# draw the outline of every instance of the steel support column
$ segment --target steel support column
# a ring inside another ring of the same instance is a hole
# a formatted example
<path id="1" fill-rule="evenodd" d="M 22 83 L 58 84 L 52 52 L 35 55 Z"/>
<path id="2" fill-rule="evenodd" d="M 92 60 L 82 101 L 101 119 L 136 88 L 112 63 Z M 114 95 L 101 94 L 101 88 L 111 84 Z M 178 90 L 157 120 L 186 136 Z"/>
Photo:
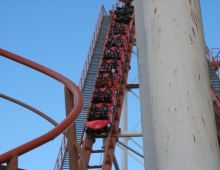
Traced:
<path id="1" fill-rule="evenodd" d="M 137 41 L 139 78 L 141 105 L 143 137 L 145 160 L 145 168 L 152 170 L 191 169 L 208 170 L 206 169 L 216 170 L 220 170 L 219 159 L 219 150 L 211 96 L 207 62 L 205 51 L 205 47 L 200 6 L 199 0 L 178 1 L 170 0 L 135 0 L 136 35 Z"/>
<path id="2" fill-rule="evenodd" d="M 126 138 L 135 137 L 142 137 L 142 132 L 138 131 L 132 131 L 128 132 L 129 131 L 125 132 L 121 132 L 118 134 L 118 138 L 119 137 L 125 138 L 124 137 Z"/>
<path id="3" fill-rule="evenodd" d="M 122 109 L 121 122 L 122 126 L 121 124 L 121 132 L 127 132 L 127 120 L 128 122 L 127 115 L 127 95 L 128 91 L 126 90 L 125 89 L 124 98 Z M 128 169 L 127 164 L 128 163 L 127 160 L 128 160 L 127 153 L 127 148 L 124 147 L 121 151 L 121 170 L 126 170 Z M 128 138 L 126 137 L 122 137 L 124 138 L 121 138 L 122 144 L 123 142 L 126 146 L 127 144 Z"/>
<path id="4" fill-rule="evenodd" d="M 78 170 L 78 157 L 77 150 L 74 144 L 74 143 L 76 140 L 76 130 L 75 123 L 73 123 L 67 130 L 67 134 L 68 142 L 67 144 L 69 156 L 69 169 L 72 170 Z M 73 96 L 69 89 L 66 86 L 64 90 L 65 92 L 65 96 L 66 112 L 67 115 L 65 116 L 68 116 L 68 114 L 72 109 L 74 106 L 74 101 Z"/>
<path id="5" fill-rule="evenodd" d="M 18 170 L 18 156 L 16 155 L 12 157 L 7 164 L 7 170 Z"/>

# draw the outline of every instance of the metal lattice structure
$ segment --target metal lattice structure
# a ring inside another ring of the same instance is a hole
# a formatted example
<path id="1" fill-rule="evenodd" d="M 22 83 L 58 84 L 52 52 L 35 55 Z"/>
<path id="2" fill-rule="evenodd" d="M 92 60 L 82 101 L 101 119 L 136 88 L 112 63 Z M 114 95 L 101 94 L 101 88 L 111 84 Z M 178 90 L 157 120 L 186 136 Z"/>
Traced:
<path id="1" fill-rule="evenodd" d="M 121 116 L 123 112 L 128 113 L 124 111 L 123 104 L 127 98 L 126 91 L 135 88 L 139 88 L 139 84 L 127 84 L 130 67 L 133 48 L 136 44 L 135 39 L 136 30 L 135 13 L 131 14 L 131 20 L 128 26 L 126 41 L 124 50 L 125 52 L 121 76 L 120 78 L 117 98 L 113 117 L 112 126 L 108 136 L 100 136 L 90 135 L 85 133 L 86 127 L 85 123 L 89 105 L 91 101 L 92 92 L 93 92 L 100 61 L 102 60 L 103 51 L 111 24 L 115 20 L 114 9 L 108 15 L 106 12 L 103 6 L 102 6 L 95 29 L 92 40 L 81 77 L 78 86 L 81 91 L 84 98 L 84 107 L 81 109 L 77 108 L 79 116 L 72 116 L 71 120 L 68 121 L 67 126 L 62 126 L 61 130 L 59 130 L 59 133 L 64 133 L 64 135 L 55 165 L 54 170 L 61 170 L 68 169 L 72 170 L 85 169 L 95 169 L 100 168 L 104 170 L 108 170 L 112 169 L 112 165 L 114 164 L 115 169 L 120 169 L 114 154 L 115 152 L 116 145 L 123 149 L 124 148 L 133 152 L 144 159 L 144 156 L 122 142 L 118 139 L 121 137 L 129 137 L 136 136 L 141 137 L 143 133 L 122 133 L 120 126 L 120 119 L 124 120 Z M 210 81 L 210 90 L 212 97 L 214 112 L 216 123 L 218 140 L 220 141 L 220 70 L 219 72 L 220 64 L 220 49 L 214 49 L 211 52 L 206 46 L 207 63 Z M 23 146 L 22 152 L 18 149 L 13 150 L 14 154 L 13 155 L 11 150 L 8 155 L 8 153 L 0 155 L 0 163 L 8 162 L 9 169 L 17 167 L 17 160 L 19 155 L 33 149 L 32 144 Z M 76 87 L 66 80 L 62 80 L 65 85 L 66 102 L 67 118 L 71 109 L 70 115 L 72 115 L 74 103 L 77 107 L 78 103 L 74 102 L 74 98 L 70 92 L 75 93 Z M 94 165 L 90 160 L 90 156 L 97 153 L 102 153 L 103 158 L 100 165 Z M 93 149 L 94 141 L 101 137 L 103 140 L 103 145 L 102 150 L 97 149 Z M 131 1 L 122 0 L 117 2 L 117 8 L 121 2 L 123 6 L 130 6 L 132 5 Z M 0 49 L 0 55 L 11 58 L 15 55 Z M 21 58 L 21 63 L 35 67 L 35 64 Z M 6 169 L 6 166 L 0 166 L 0 170 Z M 204 125 L 205 125 L 204 117 L 200 117 Z M 154 14 L 157 14 L 157 8 L 154 8 Z M 196 143 L 195 137 L 193 134 L 193 142 Z M 58 128 L 62 125 L 58 125 L 55 121 L 55 124 Z M 32 110 L 37 112 L 36 110 L 26 105 Z M 80 94 L 76 94 L 76 98 L 80 96 Z M 35 147 L 42 145 L 37 143 Z M 41 71 L 45 69 L 36 68 Z M 0 95 L 1 97 L 8 98 L 3 95 Z M 195 15 L 192 11 L 190 15 Z M 196 24 L 197 20 L 193 19 Z M 26 104 L 20 103 L 21 106 Z M 71 125 L 74 120 L 76 122 Z M 194 29 L 192 29 L 194 34 L 195 35 Z M 78 90 L 77 93 L 81 93 Z M 52 122 L 54 120 L 48 120 Z M 48 141 L 45 140 L 44 143 Z"/>

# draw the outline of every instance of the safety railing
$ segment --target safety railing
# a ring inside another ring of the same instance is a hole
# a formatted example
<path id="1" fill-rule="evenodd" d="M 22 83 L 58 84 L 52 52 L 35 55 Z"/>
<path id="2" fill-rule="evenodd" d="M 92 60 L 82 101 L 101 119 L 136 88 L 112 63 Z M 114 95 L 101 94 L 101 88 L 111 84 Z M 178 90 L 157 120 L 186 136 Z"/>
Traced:
<path id="1" fill-rule="evenodd" d="M 219 80 L 220 83 L 220 77 L 218 69 L 219 69 L 219 62 L 220 57 L 218 57 L 219 53 L 219 51 L 220 49 L 215 48 L 214 50 L 210 51 L 208 47 L 206 45 L 206 54 L 209 64 L 210 62 L 211 67 L 217 76 Z M 211 85 L 211 92 L 213 100 L 214 106 L 215 118 L 216 120 L 217 134 L 220 140 L 220 112 L 219 113 L 220 105 L 220 99 L 217 93 L 215 88 Z"/>
<path id="2" fill-rule="evenodd" d="M 55 165 L 54 170 L 59 170 L 62 165 L 62 164 L 64 157 L 63 155 L 65 155 L 67 144 L 67 138 L 64 136 L 62 140 L 60 149 L 58 155 Z"/>
<path id="3" fill-rule="evenodd" d="M 78 85 L 81 91 L 82 91 L 84 87 L 84 83 L 87 77 L 88 70 L 91 62 L 91 58 L 92 58 L 95 46 L 97 39 L 100 29 L 100 28 L 103 18 L 104 15 L 105 17 L 106 13 L 104 6 L 102 5 L 99 15 L 95 28 L 95 30 L 93 34 L 92 40 L 89 48 L 89 52 L 88 52 L 86 60 L 84 66 L 81 77 L 79 83 L 79 85 Z"/>
<path id="4" fill-rule="evenodd" d="M 218 72 L 219 66 L 220 58 L 217 57 L 217 59 L 215 55 L 214 57 L 212 51 L 211 52 L 207 46 L 206 47 L 206 55 L 209 63 L 211 67 L 217 76 L 219 80 L 220 83 L 220 77 L 219 70 Z M 212 97 L 213 95 L 214 100 L 217 100 L 217 104 L 219 107 L 220 109 L 220 100 L 214 87 L 211 84 Z"/>
<path id="5" fill-rule="evenodd" d="M 220 67 L 220 49 L 218 48 L 213 48 L 210 52 L 210 50 L 206 45 L 206 54 L 209 62 L 211 66 L 217 75 L 219 79 L 220 77 L 220 71 L 218 70 Z"/>
<path id="6" fill-rule="evenodd" d="M 86 59 L 81 76 L 78 87 L 81 91 L 83 90 L 85 81 L 87 77 L 87 75 L 91 61 L 93 54 L 95 46 L 97 40 L 101 25 L 103 18 L 103 17 L 107 15 L 107 14 L 103 5 L 102 4 L 100 11 L 97 22 L 95 28 L 92 38 L 92 40 L 89 49 Z M 58 153 L 57 159 L 55 165 L 54 170 L 59 170 L 63 167 L 62 166 L 64 159 L 66 150 L 67 140 L 65 136 L 64 136 L 62 141 L 60 149 Z"/>
<path id="7" fill-rule="evenodd" d="M 220 48 L 213 48 L 211 49 L 211 53 L 214 57 L 216 61 L 217 59 L 219 62 L 220 54 Z"/>

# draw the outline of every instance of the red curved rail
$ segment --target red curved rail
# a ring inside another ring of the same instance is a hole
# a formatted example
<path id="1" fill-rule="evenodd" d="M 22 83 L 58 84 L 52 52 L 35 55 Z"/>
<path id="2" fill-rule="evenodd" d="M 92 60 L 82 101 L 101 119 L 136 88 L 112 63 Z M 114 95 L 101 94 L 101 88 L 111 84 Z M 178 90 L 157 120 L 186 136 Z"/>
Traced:
<path id="1" fill-rule="evenodd" d="M 27 66 L 45 74 L 51 77 L 64 84 L 71 92 L 75 97 L 75 106 L 71 111 L 69 115 L 58 125 L 53 129 L 47 133 L 35 139 L 20 146 L 0 155 L 0 164 L 4 163 L 11 159 L 12 157 L 16 155 L 18 156 L 23 154 L 40 146 L 48 142 L 53 139 L 64 131 L 76 120 L 80 113 L 83 107 L 83 103 L 84 103 L 82 94 L 81 92 L 75 84 L 68 79 L 52 70 L 41 65 L 24 58 L 15 54 L 9 52 L 2 49 L 0 49 L 0 55 L 7 58 Z"/>
<path id="2" fill-rule="evenodd" d="M 32 111 L 42 117 L 46 120 L 48 121 L 55 126 L 59 125 L 58 124 L 57 122 L 45 114 L 38 110 L 20 101 L 10 97 L 6 95 L 0 93 L 0 97 L 15 103 L 30 110 L 31 111 Z"/>

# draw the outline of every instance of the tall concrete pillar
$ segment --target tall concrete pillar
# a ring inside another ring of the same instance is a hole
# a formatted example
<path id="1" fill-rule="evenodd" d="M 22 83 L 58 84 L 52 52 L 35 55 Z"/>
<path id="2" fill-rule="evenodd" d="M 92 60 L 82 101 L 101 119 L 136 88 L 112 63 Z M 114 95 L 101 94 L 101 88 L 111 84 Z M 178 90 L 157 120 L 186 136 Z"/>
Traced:
<path id="1" fill-rule="evenodd" d="M 136 32 L 138 56 L 138 63 L 140 87 L 140 92 L 142 119 L 145 165 L 146 170 L 177 170 L 181 169 L 192 170 L 220 170 L 219 157 L 219 149 L 216 131 L 212 101 L 210 91 L 210 83 L 209 79 L 207 61 L 205 53 L 205 47 L 200 6 L 199 0 L 134 0 L 135 10 Z"/>

